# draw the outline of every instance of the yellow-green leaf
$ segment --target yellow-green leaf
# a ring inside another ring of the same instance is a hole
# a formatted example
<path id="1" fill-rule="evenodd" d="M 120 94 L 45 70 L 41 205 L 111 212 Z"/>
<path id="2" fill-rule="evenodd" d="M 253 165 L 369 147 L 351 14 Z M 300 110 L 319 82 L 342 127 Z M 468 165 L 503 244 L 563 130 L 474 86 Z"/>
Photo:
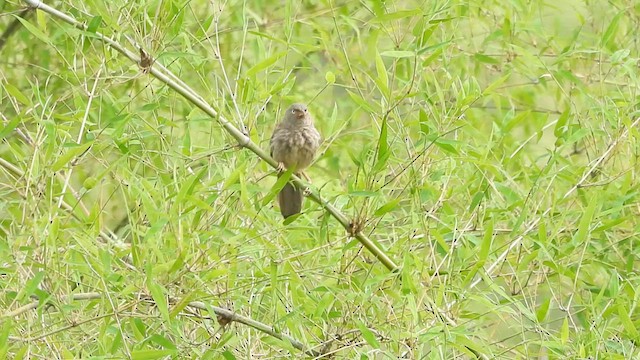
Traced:
<path id="1" fill-rule="evenodd" d="M 494 227 L 493 220 L 491 220 L 486 223 L 485 231 L 481 246 L 479 253 L 479 262 L 483 264 L 486 262 L 491 246 L 493 238 L 493 231 Z"/>
<path id="2" fill-rule="evenodd" d="M 48 44 L 52 43 L 51 42 L 47 35 L 40 30 L 25 19 L 16 15 L 13 16 L 18 19 L 27 30 L 39 39 L 44 42 Z"/>
<path id="3" fill-rule="evenodd" d="M 541 303 L 536 312 L 536 317 L 538 322 L 541 323 L 546 319 L 550 305 L 550 298 L 547 298 L 546 300 Z"/>
<path id="4" fill-rule="evenodd" d="M 28 107 L 31 103 L 27 97 L 17 88 L 13 85 L 9 83 L 5 83 L 4 86 L 7 92 L 11 95 L 19 102 L 24 105 L 28 105 Z"/>
<path id="5" fill-rule="evenodd" d="M 627 309 L 622 303 L 617 306 L 619 318 L 623 326 L 626 331 L 626 335 L 635 341 L 638 341 L 639 337 L 639 333 L 636 327 L 630 317 Z"/>
<path id="6" fill-rule="evenodd" d="M 376 112 L 372 106 L 372 105 L 367 102 L 367 101 L 357 94 L 354 93 L 348 90 L 347 91 L 352 100 L 357 104 L 370 113 L 374 113 Z"/>
<path id="7" fill-rule="evenodd" d="M 58 159 L 52 166 L 52 170 L 55 172 L 59 171 L 63 167 L 73 158 L 83 153 L 93 145 L 94 141 L 91 141 L 74 147 L 69 150 L 64 154 L 58 158 Z"/>
<path id="8" fill-rule="evenodd" d="M 17 116 L 10 121 L 7 125 L 0 129 L 0 139 L 2 139 L 5 137 L 15 129 L 20 122 L 21 118 Z"/>
<path id="9" fill-rule="evenodd" d="M 375 336 L 362 322 L 358 321 L 357 326 L 366 342 L 371 346 L 377 349 L 381 347 Z"/>
<path id="10" fill-rule="evenodd" d="M 380 207 L 374 212 L 374 216 L 380 216 L 385 214 L 391 211 L 397 206 L 400 201 L 401 200 L 397 198 L 388 202 Z"/>
<path id="11" fill-rule="evenodd" d="M 561 327 L 560 334 L 561 343 L 564 345 L 567 341 L 569 336 L 569 329 L 568 320 L 565 316 L 565 318 Z"/>
<path id="12" fill-rule="evenodd" d="M 277 180 L 262 201 L 262 205 L 265 206 L 270 203 L 285 185 L 289 180 L 292 174 L 292 170 L 288 168 L 288 170 L 280 175 Z"/>
<path id="13" fill-rule="evenodd" d="M 329 71 L 325 73 L 325 80 L 326 80 L 328 84 L 334 84 L 336 79 L 335 75 L 333 72 Z"/>
<path id="14" fill-rule="evenodd" d="M 374 23 L 386 22 L 390 21 L 423 14 L 421 9 L 415 9 L 411 10 L 404 10 L 386 14 L 377 17 L 370 22 Z"/>
<path id="15" fill-rule="evenodd" d="M 415 52 L 409 51 L 391 50 L 389 51 L 385 51 L 379 54 L 382 56 L 396 58 L 402 58 L 413 57 L 416 55 Z"/>
<path id="16" fill-rule="evenodd" d="M 246 74 L 248 76 L 253 76 L 276 63 L 279 59 L 286 55 L 287 53 L 286 51 L 282 51 L 277 53 L 266 59 L 260 62 L 249 69 Z"/>

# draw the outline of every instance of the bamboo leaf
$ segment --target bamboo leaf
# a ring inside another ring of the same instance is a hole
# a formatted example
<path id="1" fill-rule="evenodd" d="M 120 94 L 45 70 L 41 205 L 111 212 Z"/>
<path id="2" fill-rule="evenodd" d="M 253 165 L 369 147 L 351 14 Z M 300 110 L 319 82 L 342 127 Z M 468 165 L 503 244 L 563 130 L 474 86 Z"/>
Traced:
<path id="1" fill-rule="evenodd" d="M 52 43 L 48 36 L 39 29 L 32 24 L 27 20 L 23 18 L 16 15 L 14 15 L 15 19 L 16 17 L 28 31 L 35 36 L 40 40 L 48 44 Z"/>
<path id="2" fill-rule="evenodd" d="M 379 23 L 391 21 L 419 15 L 422 15 L 423 13 L 421 9 L 415 9 L 411 10 L 404 10 L 385 14 L 377 17 L 370 22 L 374 23 Z"/>
<path id="3" fill-rule="evenodd" d="M 402 58 L 413 57 L 416 55 L 415 52 L 409 51 L 392 50 L 388 51 L 385 51 L 379 54 L 382 56 L 394 58 Z"/>
<path id="4" fill-rule="evenodd" d="M 248 77 L 253 76 L 271 66 L 277 62 L 280 58 L 284 57 L 287 53 L 286 51 L 282 51 L 275 54 L 250 68 L 247 72 L 246 75 Z"/>
<path id="5" fill-rule="evenodd" d="M 51 167 L 52 171 L 57 172 L 68 163 L 72 159 L 79 155 L 83 153 L 92 146 L 94 142 L 90 141 L 73 147 L 61 156 L 58 159 Z"/>
<path id="6" fill-rule="evenodd" d="M 357 321 L 357 326 L 362 336 L 369 345 L 377 349 L 381 347 L 375 336 L 361 321 Z"/>

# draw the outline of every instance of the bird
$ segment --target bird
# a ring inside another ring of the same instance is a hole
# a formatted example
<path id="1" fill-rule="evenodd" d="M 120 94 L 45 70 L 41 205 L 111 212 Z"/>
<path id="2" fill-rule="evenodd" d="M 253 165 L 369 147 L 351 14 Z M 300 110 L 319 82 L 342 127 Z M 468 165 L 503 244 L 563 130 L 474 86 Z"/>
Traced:
<path id="1" fill-rule="evenodd" d="M 277 170 L 279 175 L 287 169 L 291 169 L 296 175 L 308 178 L 303 171 L 312 163 L 321 141 L 321 135 L 315 127 L 313 119 L 306 105 L 298 103 L 292 105 L 287 109 L 281 122 L 276 125 L 270 140 L 270 154 L 278 164 Z M 288 182 L 280 191 L 277 196 L 281 214 L 285 219 L 301 212 L 303 197 L 303 190 Z"/>

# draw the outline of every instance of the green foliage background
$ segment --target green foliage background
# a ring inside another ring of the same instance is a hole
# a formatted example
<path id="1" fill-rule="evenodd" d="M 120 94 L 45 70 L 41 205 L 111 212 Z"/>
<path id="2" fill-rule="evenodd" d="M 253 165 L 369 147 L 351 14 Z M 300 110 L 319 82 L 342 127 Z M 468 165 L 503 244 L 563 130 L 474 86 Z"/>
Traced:
<path id="1" fill-rule="evenodd" d="M 633 1 L 301 1 L 87 1 L 50 1 L 50 5 L 90 26 L 85 32 L 39 10 L 30 13 L 0 51 L 0 306 L 1 312 L 0 357 L 209 358 L 264 358 L 305 356 L 291 345 L 240 323 L 218 324 L 213 313 L 186 306 L 192 300 L 229 309 L 301 341 L 308 349 L 347 358 L 626 358 L 638 356 L 640 316 L 638 312 L 638 97 L 640 5 Z M 325 139 L 317 160 L 308 172 L 323 199 L 338 208 L 402 268 L 392 275 L 318 204 L 307 200 L 303 216 L 284 224 L 272 200 L 273 170 L 251 151 L 242 148 L 218 123 L 157 79 L 97 39 L 96 30 L 138 53 L 135 43 L 206 99 L 225 118 L 266 150 L 272 129 L 289 103 L 307 102 Z M 14 22 L 26 3 L 0 0 L 0 30 Z M 100 297 L 69 302 L 66 295 L 91 293 Z M 36 297 L 41 301 L 35 309 L 19 311 Z"/>

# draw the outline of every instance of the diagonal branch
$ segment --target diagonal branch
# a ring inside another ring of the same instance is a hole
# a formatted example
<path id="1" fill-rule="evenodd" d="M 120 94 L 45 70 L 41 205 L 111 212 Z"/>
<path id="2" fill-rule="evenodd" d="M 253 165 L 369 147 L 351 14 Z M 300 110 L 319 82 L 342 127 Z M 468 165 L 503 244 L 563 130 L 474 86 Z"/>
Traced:
<path id="1" fill-rule="evenodd" d="M 152 66 L 145 69 L 156 78 L 164 83 L 207 114 L 218 121 L 223 128 L 238 141 L 239 145 L 250 150 L 273 167 L 277 169 L 277 162 L 220 114 L 200 96 L 186 84 L 175 80 L 177 77 L 159 63 L 154 62 Z M 320 205 L 327 211 L 354 237 L 391 271 L 399 271 L 398 267 L 393 260 L 359 229 L 355 232 L 352 222 L 343 214 L 333 206 L 321 198 L 317 189 L 313 189 L 309 197 Z M 24 0 L 32 7 L 45 12 L 66 22 L 82 30 L 87 30 L 87 26 L 66 14 L 37 0 Z M 133 62 L 140 64 L 140 55 L 130 51 L 111 38 L 99 32 L 95 32 L 95 36 L 126 57 Z M 308 184 L 296 176 L 291 176 L 291 182 L 303 188 L 311 188 Z"/>
<path id="2" fill-rule="evenodd" d="M 278 339 L 289 343 L 295 348 L 301 351 L 305 351 L 309 356 L 319 356 L 320 354 L 313 350 L 308 349 L 306 345 L 285 334 L 277 332 L 270 326 L 247 317 L 238 314 L 230 310 L 215 306 L 209 305 L 199 301 L 193 301 L 188 303 L 187 307 L 208 311 L 212 310 L 220 318 L 227 322 L 238 322 L 265 333 Z M 88 300 L 96 300 L 104 298 L 104 295 L 98 292 L 92 292 L 90 293 L 80 293 L 67 295 L 60 299 L 61 302 L 66 302 Z M 8 311 L 0 315 L 0 319 L 6 319 L 13 318 L 36 308 L 40 305 L 40 301 L 36 300 L 31 302 L 12 311 Z M 36 341 L 72 327 L 78 326 L 80 323 L 75 323 L 73 324 L 53 331 L 44 335 L 33 338 L 21 339 L 17 337 L 12 340 L 29 342 Z M 112 315 L 113 314 L 101 315 L 100 318 Z M 82 323 L 96 320 L 93 318 Z M 172 299 L 176 303 L 180 301 L 177 299 Z M 146 296 L 140 296 L 150 301 Z M 52 304 L 48 300 L 47 304 Z"/>

